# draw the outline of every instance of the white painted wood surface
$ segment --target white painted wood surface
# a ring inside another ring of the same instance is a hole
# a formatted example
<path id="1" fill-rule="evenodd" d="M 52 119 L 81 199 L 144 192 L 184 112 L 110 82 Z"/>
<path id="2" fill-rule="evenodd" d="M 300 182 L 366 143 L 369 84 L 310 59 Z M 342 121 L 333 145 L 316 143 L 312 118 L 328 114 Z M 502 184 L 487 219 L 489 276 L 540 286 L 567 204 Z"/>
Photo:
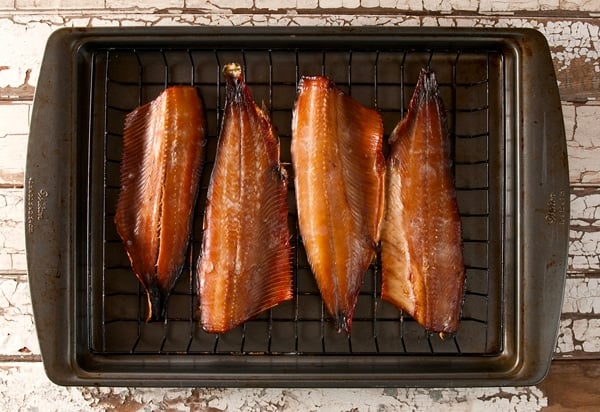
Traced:
<path id="1" fill-rule="evenodd" d="M 546 36 L 551 46 L 561 92 L 569 154 L 571 189 L 571 236 L 568 277 L 559 339 L 556 351 L 556 358 L 600 358 L 600 101 L 600 2 L 596 0 L 443 0 L 235 0 L 207 1 L 193 0 L 155 0 L 143 3 L 126 0 L 0 0 L 0 169 L 0 410 L 154 410 L 362 410 L 541 410 L 550 403 L 547 395 L 538 388 L 416 389 L 205 389 L 63 388 L 50 383 L 44 374 L 32 317 L 25 262 L 22 183 L 33 94 L 46 41 L 52 31 L 64 26 L 245 25 L 352 25 L 534 27 Z"/>

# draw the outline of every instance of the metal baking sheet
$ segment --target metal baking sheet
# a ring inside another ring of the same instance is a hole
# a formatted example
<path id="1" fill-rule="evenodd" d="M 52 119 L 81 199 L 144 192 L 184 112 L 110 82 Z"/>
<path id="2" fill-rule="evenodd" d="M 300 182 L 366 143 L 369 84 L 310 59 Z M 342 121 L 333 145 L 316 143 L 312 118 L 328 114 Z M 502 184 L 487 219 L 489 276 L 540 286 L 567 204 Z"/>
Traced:
<path id="1" fill-rule="evenodd" d="M 71 29 L 55 32 L 48 42 L 34 104 L 26 178 L 27 218 L 27 251 L 35 318 L 46 371 L 55 382 L 65 384 L 176 386 L 435 386 L 523 384 L 538 382 L 546 373 L 555 344 L 564 284 L 568 236 L 568 183 L 564 129 L 554 72 L 544 37 L 532 30 L 378 29 L 163 29 Z M 364 105 L 382 113 L 386 138 L 405 113 L 421 67 L 429 66 L 436 72 L 453 142 L 455 180 L 462 224 L 467 280 L 460 330 L 445 340 L 422 329 L 414 320 L 380 298 L 381 275 L 378 258 L 367 273 L 357 303 L 351 336 L 336 333 L 327 316 L 298 235 L 293 187 L 289 191 L 290 223 L 293 236 L 294 298 L 223 335 L 205 333 L 198 325 L 195 266 L 201 246 L 204 203 L 224 105 L 223 63 L 240 62 L 255 99 L 267 106 L 282 143 L 282 160 L 290 175 L 291 115 L 300 76 L 324 74 Z M 170 298 L 166 322 L 145 323 L 145 295 L 133 273 L 113 223 L 118 190 L 124 116 L 136 107 L 155 98 L 165 87 L 178 84 L 194 85 L 200 90 L 208 122 L 208 149 L 187 264 Z"/>

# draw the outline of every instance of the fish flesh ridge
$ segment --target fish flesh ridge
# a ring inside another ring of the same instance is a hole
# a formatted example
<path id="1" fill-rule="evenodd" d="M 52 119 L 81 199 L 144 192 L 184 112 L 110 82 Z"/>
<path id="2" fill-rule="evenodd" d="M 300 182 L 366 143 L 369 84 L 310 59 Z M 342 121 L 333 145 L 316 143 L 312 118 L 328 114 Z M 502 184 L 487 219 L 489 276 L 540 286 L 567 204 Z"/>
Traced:
<path id="1" fill-rule="evenodd" d="M 154 100 L 133 110 L 125 119 L 123 138 L 123 154 L 120 171 L 120 191 L 114 220 L 134 272 L 146 291 L 148 303 L 147 321 L 163 319 L 166 314 L 166 302 L 182 270 L 190 236 L 192 219 L 204 157 L 206 138 L 206 125 L 202 102 L 196 89 L 191 86 L 174 86 L 166 89 Z"/>
<path id="2" fill-rule="evenodd" d="M 350 333 L 354 311 L 363 278 L 376 254 L 384 208 L 385 161 L 382 150 L 383 126 L 380 115 L 375 111 L 365 107 L 351 97 L 345 94 L 326 76 L 302 77 L 293 114 L 291 151 L 294 170 L 299 229 L 310 266 L 315 277 L 326 309 L 333 318 L 338 332 L 343 330 Z"/>
<path id="3" fill-rule="evenodd" d="M 428 331 L 449 334 L 455 333 L 459 325 L 465 279 L 465 270 L 462 251 L 461 224 L 456 197 L 452 166 L 450 138 L 446 123 L 445 112 L 435 75 L 432 71 L 423 69 L 410 102 L 407 115 L 396 127 L 390 135 L 390 153 L 387 160 L 386 208 L 381 238 L 382 280 L 382 298 L 392 303 L 410 315 Z"/>
<path id="4" fill-rule="evenodd" d="M 223 333 L 292 297 L 291 245 L 288 221 L 287 188 L 288 184 L 287 173 L 280 163 L 280 147 L 278 137 L 265 110 L 257 106 L 249 89 L 243 79 L 241 67 L 235 63 L 224 65 L 223 71 L 226 81 L 226 101 L 217 150 L 209 187 L 203 225 L 204 230 L 202 252 L 197 264 L 201 326 L 208 332 Z"/>

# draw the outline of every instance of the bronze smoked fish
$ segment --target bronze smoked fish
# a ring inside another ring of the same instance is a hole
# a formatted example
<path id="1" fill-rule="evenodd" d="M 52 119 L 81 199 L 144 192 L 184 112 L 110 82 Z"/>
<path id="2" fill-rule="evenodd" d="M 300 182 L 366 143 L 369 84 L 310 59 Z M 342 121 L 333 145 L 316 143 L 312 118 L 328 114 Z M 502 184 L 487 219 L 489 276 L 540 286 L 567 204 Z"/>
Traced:
<path id="1" fill-rule="evenodd" d="M 303 77 L 300 84 L 298 96 L 293 114 L 291 151 L 295 175 L 295 185 L 300 232 L 309 262 L 327 310 L 333 318 L 338 331 L 350 332 L 354 310 L 363 278 L 376 253 L 384 207 L 385 162 L 382 150 L 383 128 L 381 117 L 376 111 L 367 108 L 342 92 L 328 77 Z"/>
<path id="2" fill-rule="evenodd" d="M 428 331 L 444 334 L 456 332 L 458 328 L 465 280 L 465 271 L 462 252 L 461 225 L 456 198 L 451 156 L 451 144 L 446 122 L 444 108 L 434 73 L 423 68 L 410 103 L 407 115 L 396 127 L 389 138 L 390 152 L 387 163 L 386 209 L 381 237 L 382 275 L 382 298 L 389 301 L 409 314 Z"/>
<path id="3" fill-rule="evenodd" d="M 135 274 L 144 287 L 148 298 L 148 320 L 164 319 L 167 299 L 182 270 L 189 240 L 193 213 L 204 156 L 205 136 L 205 121 L 201 100 L 195 88 L 190 86 L 175 86 L 166 89 L 153 101 L 137 108 L 126 116 L 123 137 L 123 156 L 121 166 L 121 184 L 115 218 L 117 231 L 122 240 Z"/>
<path id="4" fill-rule="evenodd" d="M 215 161 L 212 172 L 204 218 L 203 251 L 197 263 L 199 300 L 202 326 L 208 332 L 223 333 L 283 301 L 292 298 L 291 246 L 288 224 L 287 189 L 287 175 L 279 160 L 280 151 L 279 140 L 273 129 L 268 115 L 255 104 L 251 93 L 243 79 L 241 68 L 237 63 L 224 65 L 223 72 L 226 79 L 226 101 Z"/>

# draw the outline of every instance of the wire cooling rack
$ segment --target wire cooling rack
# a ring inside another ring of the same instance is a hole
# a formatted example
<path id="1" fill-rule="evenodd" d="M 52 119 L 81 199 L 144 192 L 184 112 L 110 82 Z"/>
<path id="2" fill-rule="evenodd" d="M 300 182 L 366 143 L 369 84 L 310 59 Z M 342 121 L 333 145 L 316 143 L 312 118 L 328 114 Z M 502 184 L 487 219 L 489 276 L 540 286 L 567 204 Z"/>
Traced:
<path id="1" fill-rule="evenodd" d="M 502 350 L 503 323 L 501 295 L 503 280 L 502 262 L 504 214 L 504 163 L 505 69 L 502 53 L 496 50 L 426 49 L 377 48 L 373 46 L 354 48 L 180 48 L 122 47 L 98 48 L 93 51 L 90 68 L 90 148 L 87 189 L 91 193 L 89 226 L 91 235 L 90 248 L 101 250 L 101 255 L 91 253 L 86 294 L 90 307 L 87 313 L 89 351 L 98 354 L 155 354 L 300 356 L 309 355 L 496 355 Z M 405 114 L 421 68 L 427 66 L 435 71 L 445 105 L 452 142 L 457 195 L 463 228 L 464 254 L 466 266 L 466 290 L 460 328 L 457 335 L 444 339 L 423 329 L 411 318 L 380 298 L 381 274 L 379 256 L 366 274 L 358 299 L 351 335 L 335 332 L 321 299 L 298 233 L 290 152 L 291 118 L 298 83 L 302 75 L 326 74 L 343 90 L 364 105 L 378 110 L 383 118 L 385 139 Z M 289 215 L 293 249 L 293 299 L 265 312 L 232 331 L 219 335 L 204 332 L 199 325 L 195 265 L 201 249 L 203 212 L 224 106 L 224 80 L 221 74 L 223 64 L 234 61 L 242 64 L 245 78 L 257 102 L 264 102 L 280 137 L 282 161 L 290 176 Z M 113 223 L 119 187 L 119 174 L 124 116 L 136 107 L 154 99 L 164 88 L 178 84 L 193 85 L 198 88 L 204 103 L 208 126 L 207 154 L 186 265 L 169 300 L 167 319 L 163 322 L 145 323 L 146 300 L 144 292 L 133 273 Z"/>

